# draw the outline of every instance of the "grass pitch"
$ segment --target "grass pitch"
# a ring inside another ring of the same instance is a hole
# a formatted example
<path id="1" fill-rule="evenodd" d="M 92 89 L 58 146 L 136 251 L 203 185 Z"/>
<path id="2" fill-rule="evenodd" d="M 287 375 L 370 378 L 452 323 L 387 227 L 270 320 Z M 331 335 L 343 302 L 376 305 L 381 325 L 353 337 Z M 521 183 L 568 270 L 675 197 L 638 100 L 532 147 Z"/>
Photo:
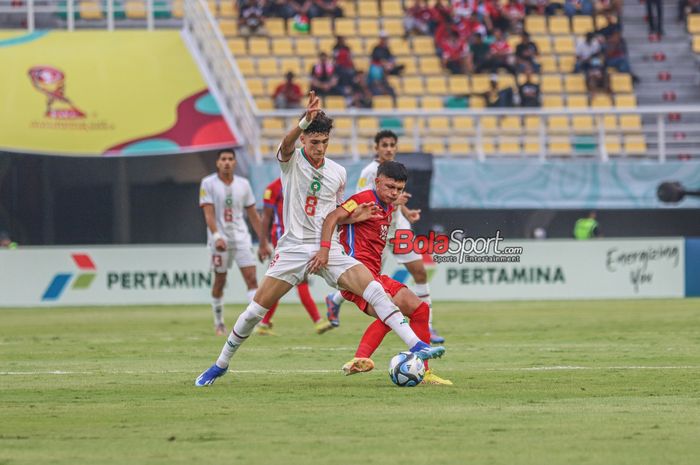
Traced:
<path id="1" fill-rule="evenodd" d="M 435 323 L 447 339 L 447 355 L 432 365 L 437 373 L 454 381 L 455 387 L 427 386 L 400 389 L 391 385 L 385 368 L 391 356 L 404 347 L 392 333 L 375 356 L 376 371 L 344 378 L 338 368 L 352 356 L 362 331 L 371 320 L 346 303 L 339 330 L 316 336 L 308 318 L 299 305 L 280 306 L 275 321 L 279 337 L 251 337 L 235 357 L 231 372 L 209 388 L 194 388 L 193 379 L 213 362 L 224 340 L 213 336 L 210 311 L 207 306 L 20 309 L 0 310 L 0 464 L 159 464 L 188 463 L 289 464 L 625 464 L 698 464 L 700 451 L 700 300 L 656 300 L 622 301 L 437 304 Z M 232 323 L 242 306 L 227 306 L 227 323 Z"/>

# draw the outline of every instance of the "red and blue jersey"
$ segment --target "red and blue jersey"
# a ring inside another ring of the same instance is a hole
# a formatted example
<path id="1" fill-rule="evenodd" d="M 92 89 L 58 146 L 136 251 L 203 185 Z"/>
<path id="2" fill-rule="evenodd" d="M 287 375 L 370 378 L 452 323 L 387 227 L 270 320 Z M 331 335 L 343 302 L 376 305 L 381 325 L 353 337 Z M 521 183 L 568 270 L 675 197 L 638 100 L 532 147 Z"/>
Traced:
<path id="1" fill-rule="evenodd" d="M 360 222 L 341 226 L 339 239 L 347 254 L 353 257 L 366 266 L 375 277 L 379 277 L 381 272 L 382 253 L 385 247 L 394 206 L 385 204 L 378 198 L 376 191 L 372 189 L 359 192 L 353 195 L 340 206 L 351 213 L 362 203 L 373 202 L 382 208 L 381 217 Z"/>
<path id="2" fill-rule="evenodd" d="M 278 239 L 284 234 L 284 227 L 282 211 L 283 211 L 283 199 L 284 201 L 281 179 L 278 178 L 268 185 L 264 193 L 263 198 L 264 208 L 269 208 L 273 210 L 273 220 L 270 233 L 271 240 L 273 247 L 276 247 Z"/>

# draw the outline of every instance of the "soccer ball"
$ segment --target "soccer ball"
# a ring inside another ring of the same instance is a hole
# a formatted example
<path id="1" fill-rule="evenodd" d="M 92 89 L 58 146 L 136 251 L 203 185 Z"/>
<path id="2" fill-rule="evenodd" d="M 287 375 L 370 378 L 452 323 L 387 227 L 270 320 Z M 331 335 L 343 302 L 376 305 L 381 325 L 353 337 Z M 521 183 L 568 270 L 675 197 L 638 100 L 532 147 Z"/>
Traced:
<path id="1" fill-rule="evenodd" d="M 424 362 L 413 353 L 409 352 L 401 352 L 391 359 L 389 366 L 389 377 L 393 383 L 400 387 L 412 387 L 421 383 L 425 374 L 425 369 Z"/>

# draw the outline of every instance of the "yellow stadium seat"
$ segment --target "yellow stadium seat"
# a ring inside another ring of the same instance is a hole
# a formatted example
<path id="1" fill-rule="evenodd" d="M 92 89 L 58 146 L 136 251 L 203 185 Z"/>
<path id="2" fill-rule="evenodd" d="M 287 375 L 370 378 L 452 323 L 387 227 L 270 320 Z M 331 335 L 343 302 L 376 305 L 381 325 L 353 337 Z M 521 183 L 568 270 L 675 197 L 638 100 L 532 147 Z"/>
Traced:
<path id="1" fill-rule="evenodd" d="M 540 126 L 543 120 L 540 116 L 529 115 L 524 117 L 524 123 L 525 131 L 530 134 L 538 134 L 540 130 Z"/>
<path id="2" fill-rule="evenodd" d="M 545 56 L 540 56 L 538 60 L 541 66 L 541 71 L 544 73 L 557 73 L 558 71 L 557 61 L 555 56 L 547 55 L 543 55 Z"/>
<path id="3" fill-rule="evenodd" d="M 216 17 L 218 15 L 218 11 L 217 0 L 207 0 L 206 2 L 210 12 Z"/>
<path id="4" fill-rule="evenodd" d="M 394 101 L 392 97 L 384 95 L 380 95 L 378 96 L 374 96 L 372 100 L 373 108 L 379 110 L 390 110 L 394 108 Z"/>
<path id="5" fill-rule="evenodd" d="M 419 75 L 418 69 L 416 65 L 416 60 L 413 56 L 410 56 L 402 58 L 401 63 L 404 67 L 404 75 L 408 76 Z"/>
<path id="6" fill-rule="evenodd" d="M 306 57 L 301 59 L 302 76 L 303 75 L 307 76 L 310 75 L 311 69 L 316 63 L 318 59 L 314 57 Z"/>
<path id="7" fill-rule="evenodd" d="M 567 95 L 567 107 L 574 108 L 585 108 L 589 106 L 588 101 L 588 95 Z"/>
<path id="8" fill-rule="evenodd" d="M 624 94 L 620 95 L 615 95 L 615 106 L 622 108 L 637 108 L 637 102 L 636 95 L 632 94 Z"/>
<path id="9" fill-rule="evenodd" d="M 294 55 L 293 45 L 291 41 L 287 38 L 277 38 L 272 40 L 272 54 L 279 57 L 290 56 Z"/>
<path id="10" fill-rule="evenodd" d="M 428 118 L 428 129 L 429 135 L 435 136 L 440 135 L 448 135 L 452 132 L 449 121 L 449 117 L 440 116 Z"/>
<path id="11" fill-rule="evenodd" d="M 483 151 L 485 155 L 492 155 L 496 153 L 496 150 L 494 142 L 492 138 L 483 138 L 481 141 L 481 146 Z M 475 141 L 475 146 L 477 145 Z"/>
<path id="12" fill-rule="evenodd" d="M 415 55 L 420 55 L 435 56 L 435 48 L 433 38 L 424 36 L 419 36 L 417 37 L 413 37 L 412 41 L 412 45 L 413 51 Z"/>
<path id="13" fill-rule="evenodd" d="M 550 154 L 559 155 L 564 155 L 568 156 L 571 155 L 572 150 L 570 142 L 567 138 L 555 138 L 550 140 L 548 145 Z"/>
<path id="14" fill-rule="evenodd" d="M 348 37 L 353 37 L 357 35 L 355 20 L 351 18 L 337 18 L 335 21 L 335 34 L 339 36 Z"/>
<path id="15" fill-rule="evenodd" d="M 236 20 L 228 19 L 220 19 L 219 22 L 219 26 L 223 35 L 226 37 L 232 37 L 238 35 L 238 26 Z"/>
<path id="16" fill-rule="evenodd" d="M 87 20 L 98 19 L 103 19 L 102 11 L 100 5 L 97 1 L 81 1 L 79 5 L 80 17 Z"/>
<path id="17" fill-rule="evenodd" d="M 633 93 L 633 88 L 631 76 L 628 74 L 619 73 L 611 76 L 611 83 L 612 89 L 614 93 Z"/>
<path id="18" fill-rule="evenodd" d="M 528 33 L 532 35 L 543 34 L 547 34 L 546 19 L 544 16 L 534 15 L 529 15 L 525 17 L 525 29 Z"/>
<path id="19" fill-rule="evenodd" d="M 339 118 L 334 118 L 333 133 L 338 136 L 345 137 L 351 135 L 352 129 L 352 119 L 347 117 L 337 117 Z"/>
<path id="20" fill-rule="evenodd" d="M 574 55 L 562 55 L 558 57 L 559 67 L 559 71 L 562 73 L 572 73 L 574 69 L 576 59 Z"/>
<path id="21" fill-rule="evenodd" d="M 447 150 L 449 155 L 466 156 L 471 155 L 472 151 L 471 146 L 468 140 L 461 138 L 450 138 L 448 144 L 448 148 Z"/>
<path id="22" fill-rule="evenodd" d="M 225 17 L 238 17 L 237 2 L 231 1 L 223 1 L 220 5 L 220 16 Z"/>
<path id="23" fill-rule="evenodd" d="M 336 139 L 333 139 L 333 141 L 329 143 L 327 149 L 326 153 L 331 156 L 343 156 L 348 154 L 348 152 L 344 141 Z"/>
<path id="24" fill-rule="evenodd" d="M 237 58 L 236 61 L 239 69 L 244 76 L 249 77 L 255 75 L 255 68 L 254 64 L 253 59 L 249 58 Z"/>
<path id="25" fill-rule="evenodd" d="M 345 41 L 347 45 L 355 56 L 362 54 L 364 50 L 364 39 L 360 37 L 345 37 Z"/>
<path id="26" fill-rule="evenodd" d="M 246 82 L 249 89 L 253 96 L 258 97 L 268 95 L 265 91 L 262 80 L 256 79 L 250 79 L 246 81 Z"/>
<path id="27" fill-rule="evenodd" d="M 317 53 L 323 51 L 329 54 L 329 56 L 332 56 L 332 50 L 335 44 L 336 40 L 334 37 L 321 37 L 317 39 L 318 47 Z"/>
<path id="28" fill-rule="evenodd" d="M 319 17 L 315 18 L 311 21 L 311 33 L 315 36 L 334 36 L 333 27 L 331 18 Z"/>
<path id="29" fill-rule="evenodd" d="M 359 134 L 364 137 L 369 137 L 374 136 L 379 129 L 379 125 L 377 119 L 373 117 L 362 117 L 358 119 L 357 125 Z"/>
<path id="30" fill-rule="evenodd" d="M 395 40 L 391 45 L 391 50 L 393 54 L 399 57 L 399 62 L 403 61 L 405 56 L 408 56 L 414 54 L 411 50 L 409 42 L 404 40 Z M 370 49 L 367 53 L 368 55 L 372 53 Z"/>
<path id="31" fill-rule="evenodd" d="M 445 145 L 443 139 L 434 139 L 424 139 L 422 146 L 422 151 L 433 154 L 435 156 L 441 156 L 445 155 Z"/>
<path id="32" fill-rule="evenodd" d="M 521 148 L 520 143 L 517 139 L 509 138 L 504 138 L 499 140 L 499 144 L 498 153 L 504 155 L 520 155 L 522 152 Z"/>
<path id="33" fill-rule="evenodd" d="M 421 77 L 405 77 L 402 79 L 402 83 L 403 93 L 410 95 L 420 95 L 424 94 L 424 90 L 423 81 Z"/>
<path id="34" fill-rule="evenodd" d="M 554 50 L 557 54 L 568 55 L 573 55 L 575 52 L 575 47 L 573 38 L 570 36 L 555 36 L 554 39 Z"/>
<path id="35" fill-rule="evenodd" d="M 541 56 L 542 55 L 547 55 L 552 53 L 552 48 L 551 43 L 550 36 L 546 35 L 541 35 L 537 36 L 533 36 L 531 39 L 536 45 Z"/>
<path id="36" fill-rule="evenodd" d="M 589 134 L 594 132 L 594 126 L 593 117 L 586 115 L 572 115 L 572 128 L 576 134 Z"/>
<path id="37" fill-rule="evenodd" d="M 385 0 L 381 2 L 382 12 L 382 16 L 387 17 L 402 17 L 404 14 L 402 6 L 400 0 Z"/>
<path id="38" fill-rule="evenodd" d="M 415 97 L 409 96 L 401 96 L 397 98 L 397 108 L 401 110 L 414 110 L 418 108 L 417 102 Z"/>
<path id="39" fill-rule="evenodd" d="M 333 110 L 344 110 L 346 107 L 346 105 L 344 97 L 338 96 L 326 96 L 324 99 L 324 105 L 326 109 Z"/>
<path id="40" fill-rule="evenodd" d="M 175 18 L 182 18 L 184 15 L 184 0 L 174 0 L 172 4 L 172 16 Z"/>
<path id="41" fill-rule="evenodd" d="M 448 91 L 445 79 L 443 76 L 432 76 L 426 78 L 426 93 L 433 95 L 444 95 L 448 93 Z"/>
<path id="42" fill-rule="evenodd" d="M 563 101 L 561 94 L 553 94 L 551 95 L 544 95 L 542 98 L 542 106 L 545 108 L 561 108 L 564 106 Z"/>
<path id="43" fill-rule="evenodd" d="M 454 95 L 458 95 L 469 94 L 470 90 L 469 82 L 467 77 L 463 75 L 450 75 L 448 78 L 448 88 L 449 94 Z"/>
<path id="44" fill-rule="evenodd" d="M 610 96 L 606 94 L 597 94 L 592 97 L 591 102 L 591 107 L 596 108 L 608 108 L 612 107 L 612 102 Z"/>
<path id="45" fill-rule="evenodd" d="M 604 115 L 603 120 L 604 127 L 607 132 L 616 132 L 618 128 L 617 123 L 617 116 L 615 115 Z"/>
<path id="46" fill-rule="evenodd" d="M 257 58 L 257 66 L 258 74 L 264 76 L 279 76 L 281 75 L 278 64 L 276 58 Z"/>
<path id="47" fill-rule="evenodd" d="M 412 137 L 403 137 L 398 145 L 399 151 L 408 152 L 418 152 L 418 147 L 414 138 Z"/>
<path id="48" fill-rule="evenodd" d="M 265 81 L 265 95 L 269 96 L 273 95 L 278 85 L 282 83 L 282 82 L 283 81 L 278 78 L 270 78 Z M 254 79 L 248 79 L 247 82 L 249 82 L 253 80 Z M 260 80 L 262 79 L 258 79 L 256 80 Z"/>
<path id="49" fill-rule="evenodd" d="M 378 37 L 381 31 L 381 26 L 378 18 L 361 18 L 359 21 L 358 32 L 361 36 L 369 38 L 374 38 Z"/>
<path id="50" fill-rule="evenodd" d="M 377 1 L 373 0 L 358 0 L 357 5 L 357 12 L 360 17 L 374 18 L 378 18 L 380 16 L 379 9 Z"/>
<path id="51" fill-rule="evenodd" d="M 542 93 L 547 94 L 559 94 L 563 92 L 563 90 L 560 75 L 543 75 L 541 83 L 541 87 Z"/>
<path id="52" fill-rule="evenodd" d="M 440 61 L 436 56 L 428 57 L 418 57 L 419 63 L 419 72 L 424 75 L 442 75 L 443 70 Z"/>
<path id="53" fill-rule="evenodd" d="M 399 37 L 404 34 L 404 30 L 403 23 L 401 19 L 393 18 L 384 18 L 382 22 L 382 28 L 385 32 L 391 36 L 395 36 Z M 392 42 L 392 52 L 395 45 Z M 399 42 L 406 43 L 406 41 L 402 40 Z"/>
<path id="54" fill-rule="evenodd" d="M 693 14 L 688 16 L 687 20 L 688 32 L 692 34 L 696 34 L 700 33 L 700 14 Z"/>
<path id="55" fill-rule="evenodd" d="M 297 55 L 306 57 L 313 56 L 317 56 L 317 43 L 315 39 L 307 37 L 301 38 L 295 38 L 295 46 Z"/>
<path id="56" fill-rule="evenodd" d="M 550 34 L 559 35 L 567 35 L 571 34 L 569 21 L 568 17 L 562 16 L 551 16 L 549 19 L 549 30 Z"/>
<path id="57" fill-rule="evenodd" d="M 490 79 L 489 75 L 483 74 L 474 74 L 471 78 L 471 87 L 473 93 L 483 93 L 488 91 L 490 87 Z"/>
<path id="58" fill-rule="evenodd" d="M 599 14 L 595 16 L 595 21 L 596 27 L 597 29 L 601 29 L 607 26 L 608 25 L 608 21 L 604 14 Z"/>
<path id="59" fill-rule="evenodd" d="M 423 128 L 423 118 L 416 118 L 408 117 L 403 119 L 403 125 L 407 135 L 407 137 L 412 137 L 415 130 L 420 132 Z M 405 145 L 402 146 L 405 147 Z"/>
<path id="60" fill-rule="evenodd" d="M 590 16 L 581 15 L 577 15 L 573 17 L 573 32 L 575 35 L 582 36 L 589 32 L 594 31 L 595 27 L 593 23 L 593 18 Z"/>
<path id="61" fill-rule="evenodd" d="M 421 108 L 431 110 L 443 109 L 443 104 L 442 97 L 423 96 L 421 103 Z"/>
<path id="62" fill-rule="evenodd" d="M 264 118 L 262 122 L 262 132 L 264 136 L 278 136 L 283 134 L 285 130 L 285 123 L 283 119 L 279 118 Z"/>
<path id="63" fill-rule="evenodd" d="M 478 109 L 485 108 L 486 104 L 485 100 L 483 96 L 477 95 L 478 96 L 473 96 L 469 98 L 469 107 L 473 109 Z"/>
<path id="64" fill-rule="evenodd" d="M 515 133 L 519 134 L 522 130 L 522 125 L 521 118 L 517 116 L 506 116 L 501 119 L 499 123 L 501 131 L 508 133 Z"/>
<path id="65" fill-rule="evenodd" d="M 586 93 L 587 91 L 584 76 L 583 74 L 566 74 L 564 78 L 565 85 L 565 89 L 567 93 Z"/>
<path id="66" fill-rule="evenodd" d="M 297 76 L 302 75 L 303 71 L 301 67 L 301 62 L 298 58 L 294 57 L 295 58 L 282 58 L 280 65 L 280 70 L 283 75 L 290 71 Z"/>
<path id="67" fill-rule="evenodd" d="M 647 150 L 647 146 L 645 141 L 644 136 L 638 135 L 633 135 L 629 136 L 624 136 L 624 150 L 627 155 L 646 155 Z"/>
<path id="68" fill-rule="evenodd" d="M 273 110 L 274 106 L 272 101 L 270 97 L 257 97 L 259 98 L 255 98 L 255 102 L 258 109 L 263 111 L 268 110 Z"/>
<path id="69" fill-rule="evenodd" d="M 605 148 L 609 155 L 619 155 L 622 151 L 622 149 L 619 136 L 610 135 L 606 135 L 605 140 Z"/>
<path id="70" fill-rule="evenodd" d="M 286 25 L 284 19 L 280 18 L 267 18 L 265 23 L 265 27 L 269 36 L 276 38 L 287 37 Z"/>
<path id="71" fill-rule="evenodd" d="M 498 78 L 498 89 L 501 90 L 509 88 L 513 88 L 517 86 L 516 85 L 515 79 L 512 75 L 508 74 L 501 74 Z"/>
<path id="72" fill-rule="evenodd" d="M 458 134 L 474 134 L 474 118 L 470 116 L 456 116 L 452 118 L 452 127 L 454 132 Z"/>
<path id="73" fill-rule="evenodd" d="M 641 115 L 622 115 L 619 117 L 620 121 L 620 128 L 623 132 L 627 133 L 634 132 L 641 132 L 642 128 Z"/>
<path id="74" fill-rule="evenodd" d="M 265 37 L 251 37 L 248 43 L 249 53 L 252 55 L 269 57 L 271 54 L 270 48 L 269 39 Z"/>
<path id="75" fill-rule="evenodd" d="M 569 125 L 567 116 L 547 116 L 547 122 L 548 132 L 552 134 L 567 133 L 569 132 Z"/>
<path id="76" fill-rule="evenodd" d="M 540 146 L 539 142 L 536 138 L 530 137 L 524 139 L 522 150 L 524 155 L 535 155 L 539 154 L 540 150 Z"/>
<path id="77" fill-rule="evenodd" d="M 125 13 L 127 18 L 134 19 L 146 19 L 146 6 L 145 2 L 137 1 L 126 1 L 124 7 Z"/>
<path id="78" fill-rule="evenodd" d="M 261 141 L 259 147 L 260 152 L 262 157 L 267 158 L 272 158 L 276 155 L 273 153 L 275 149 L 273 147 L 270 143 L 265 141 Z"/>
<path id="79" fill-rule="evenodd" d="M 693 37 L 692 44 L 692 49 L 694 53 L 700 53 L 700 35 L 697 35 Z"/>
<path id="80" fill-rule="evenodd" d="M 478 118 L 477 119 L 477 124 L 480 124 L 481 126 L 482 133 L 492 134 L 498 132 L 498 121 L 497 117 L 493 116 L 483 116 Z"/>
<path id="81" fill-rule="evenodd" d="M 247 45 L 245 39 L 239 38 L 232 39 L 227 39 L 227 43 L 230 50 L 234 56 L 243 56 L 247 55 Z"/>

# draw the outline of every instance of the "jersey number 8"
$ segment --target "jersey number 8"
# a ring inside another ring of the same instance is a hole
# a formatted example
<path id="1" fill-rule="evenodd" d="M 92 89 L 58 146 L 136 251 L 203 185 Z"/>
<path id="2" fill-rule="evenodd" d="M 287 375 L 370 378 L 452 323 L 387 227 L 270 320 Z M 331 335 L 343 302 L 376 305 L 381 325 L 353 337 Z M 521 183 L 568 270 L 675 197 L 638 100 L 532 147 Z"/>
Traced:
<path id="1" fill-rule="evenodd" d="M 316 206 L 318 202 L 318 201 L 317 197 L 313 196 L 307 196 L 306 200 L 305 209 L 304 207 L 305 213 L 309 216 L 315 216 Z"/>

